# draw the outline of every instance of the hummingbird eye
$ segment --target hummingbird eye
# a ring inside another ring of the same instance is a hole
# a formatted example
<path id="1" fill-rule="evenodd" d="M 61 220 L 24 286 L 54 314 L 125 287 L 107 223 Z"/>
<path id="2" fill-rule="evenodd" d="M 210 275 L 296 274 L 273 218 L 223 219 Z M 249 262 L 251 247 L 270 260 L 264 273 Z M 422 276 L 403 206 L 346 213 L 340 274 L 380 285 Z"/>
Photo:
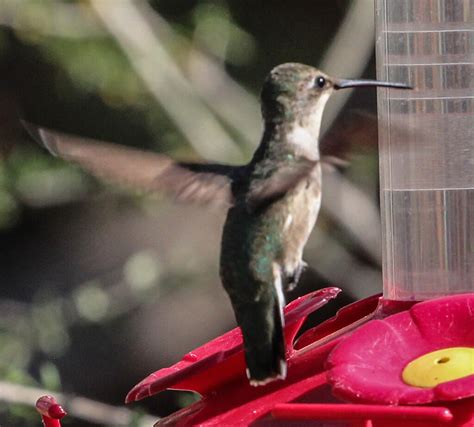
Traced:
<path id="1" fill-rule="evenodd" d="M 324 87 L 326 83 L 326 79 L 322 76 L 318 76 L 315 81 L 316 86 L 320 87 L 318 88 L 322 88 Z"/>

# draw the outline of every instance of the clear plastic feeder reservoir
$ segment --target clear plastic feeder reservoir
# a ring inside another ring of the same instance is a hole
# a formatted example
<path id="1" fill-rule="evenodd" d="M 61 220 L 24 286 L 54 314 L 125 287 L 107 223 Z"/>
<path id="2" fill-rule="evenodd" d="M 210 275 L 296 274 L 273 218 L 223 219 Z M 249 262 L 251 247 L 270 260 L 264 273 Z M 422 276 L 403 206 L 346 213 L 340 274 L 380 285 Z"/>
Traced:
<path id="1" fill-rule="evenodd" d="M 474 0 L 376 0 L 377 46 L 377 79 L 408 83 L 416 89 L 406 91 L 379 89 L 379 124 L 381 195 L 384 255 L 384 297 L 395 300 L 421 300 L 438 296 L 474 291 Z"/>

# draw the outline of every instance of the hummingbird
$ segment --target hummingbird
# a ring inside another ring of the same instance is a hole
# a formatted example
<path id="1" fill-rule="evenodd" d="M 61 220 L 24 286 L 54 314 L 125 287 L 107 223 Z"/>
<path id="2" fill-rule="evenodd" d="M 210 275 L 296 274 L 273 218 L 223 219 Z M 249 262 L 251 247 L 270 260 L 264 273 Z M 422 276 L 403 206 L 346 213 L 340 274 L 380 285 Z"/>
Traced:
<path id="1" fill-rule="evenodd" d="M 319 153 L 319 139 L 322 116 L 326 103 L 333 92 L 341 89 L 357 87 L 382 87 L 410 89 L 406 84 L 371 80 L 351 80 L 334 78 L 311 66 L 297 63 L 285 63 L 274 68 L 265 79 L 261 93 L 261 106 L 264 128 L 259 145 L 248 164 L 238 166 L 223 164 L 178 162 L 164 155 L 141 151 L 109 143 L 64 134 L 24 122 L 26 128 L 32 136 L 54 155 L 76 163 L 91 173 L 110 181 L 151 191 L 165 192 L 180 201 L 225 206 L 228 210 L 222 234 L 220 262 L 220 275 L 223 286 L 230 298 L 236 320 L 242 331 L 247 376 L 252 386 L 264 385 L 276 379 L 285 379 L 287 374 L 284 333 L 284 317 L 285 293 L 295 288 L 306 265 L 302 258 L 303 250 L 317 219 L 321 204 L 322 164 L 325 160 Z"/>

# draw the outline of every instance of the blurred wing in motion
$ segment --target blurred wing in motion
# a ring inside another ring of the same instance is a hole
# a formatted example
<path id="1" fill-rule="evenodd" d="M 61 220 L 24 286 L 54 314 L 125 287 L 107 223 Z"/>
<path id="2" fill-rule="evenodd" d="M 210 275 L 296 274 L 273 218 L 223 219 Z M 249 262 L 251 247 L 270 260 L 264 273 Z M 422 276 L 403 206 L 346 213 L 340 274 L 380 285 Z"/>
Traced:
<path id="1" fill-rule="evenodd" d="M 359 151 L 364 150 L 377 148 L 378 144 L 378 124 L 376 115 L 366 112 L 358 110 L 352 110 L 343 114 L 341 118 L 336 121 L 321 138 L 320 147 L 322 158 L 333 159 L 342 159 L 355 149 Z M 337 164 L 330 161 L 325 164 L 331 163 L 337 168 L 345 166 Z"/>
<path id="2" fill-rule="evenodd" d="M 124 185 L 140 190 L 152 192 L 161 192 L 169 195 L 180 201 L 229 206 L 234 202 L 231 187 L 232 183 L 240 174 L 242 167 L 227 165 L 199 163 L 179 163 L 164 155 L 139 150 L 114 144 L 65 134 L 39 127 L 23 121 L 24 126 L 32 137 L 54 155 L 77 164 L 94 175 L 115 184 Z"/>
<path id="3" fill-rule="evenodd" d="M 350 164 L 350 162 L 344 159 L 334 156 L 323 156 L 325 155 L 321 156 L 321 163 L 322 169 L 328 172 L 333 172 L 339 169 L 343 169 L 347 168 Z"/>

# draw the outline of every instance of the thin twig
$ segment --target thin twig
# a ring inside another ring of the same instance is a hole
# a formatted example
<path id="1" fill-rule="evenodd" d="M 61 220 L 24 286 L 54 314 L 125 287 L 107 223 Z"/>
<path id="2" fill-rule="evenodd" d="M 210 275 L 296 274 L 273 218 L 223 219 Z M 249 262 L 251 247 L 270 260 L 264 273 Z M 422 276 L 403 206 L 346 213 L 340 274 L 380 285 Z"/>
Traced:
<path id="1" fill-rule="evenodd" d="M 237 131 L 250 146 L 255 146 L 259 141 L 262 125 L 260 115 L 260 104 L 256 96 L 230 77 L 221 63 L 198 48 L 187 38 L 176 32 L 173 28 L 156 10 L 152 9 L 148 2 L 140 1 L 135 4 L 149 21 L 156 36 L 164 46 L 181 46 L 186 53 L 188 59 L 184 65 L 190 82 L 212 111 L 227 124 Z"/>
<path id="2" fill-rule="evenodd" d="M 324 176 L 324 196 L 322 200 L 323 206 L 326 212 L 344 228 L 378 265 L 381 265 L 381 226 L 380 213 L 375 203 L 360 189 L 348 180 L 343 177 L 339 172 L 335 171 Z"/>
<path id="3" fill-rule="evenodd" d="M 138 418 L 137 414 L 126 408 L 109 405 L 86 398 L 62 393 L 54 392 L 40 388 L 21 385 L 4 381 L 0 381 L 0 401 L 12 404 L 21 404 L 34 407 L 38 398 L 43 395 L 54 395 L 55 397 L 67 411 L 69 415 L 90 422 L 114 426 L 128 426 L 130 423 Z M 139 418 L 138 426 L 148 427 L 158 420 L 158 417 L 148 415 L 144 415 Z"/>
<path id="4" fill-rule="evenodd" d="M 347 12 L 343 22 L 339 26 L 337 33 L 325 54 L 320 64 L 322 70 L 334 76 L 348 78 L 356 78 L 362 74 L 374 52 L 374 2 L 365 0 L 354 0 L 351 4 Z M 348 100 L 353 90 L 345 90 L 340 93 L 327 105 L 324 113 L 323 132 L 330 127 Z"/>
<path id="5" fill-rule="evenodd" d="M 216 119 L 214 115 L 202 101 L 196 91 L 183 74 L 160 41 L 155 35 L 149 21 L 133 1 L 127 0 L 121 0 L 110 7 L 110 2 L 102 0 L 91 0 L 91 5 L 120 46 L 134 69 L 157 100 L 189 142 L 199 154 L 207 158 L 228 162 L 232 158 L 239 159 L 243 156 L 234 141 Z"/>

